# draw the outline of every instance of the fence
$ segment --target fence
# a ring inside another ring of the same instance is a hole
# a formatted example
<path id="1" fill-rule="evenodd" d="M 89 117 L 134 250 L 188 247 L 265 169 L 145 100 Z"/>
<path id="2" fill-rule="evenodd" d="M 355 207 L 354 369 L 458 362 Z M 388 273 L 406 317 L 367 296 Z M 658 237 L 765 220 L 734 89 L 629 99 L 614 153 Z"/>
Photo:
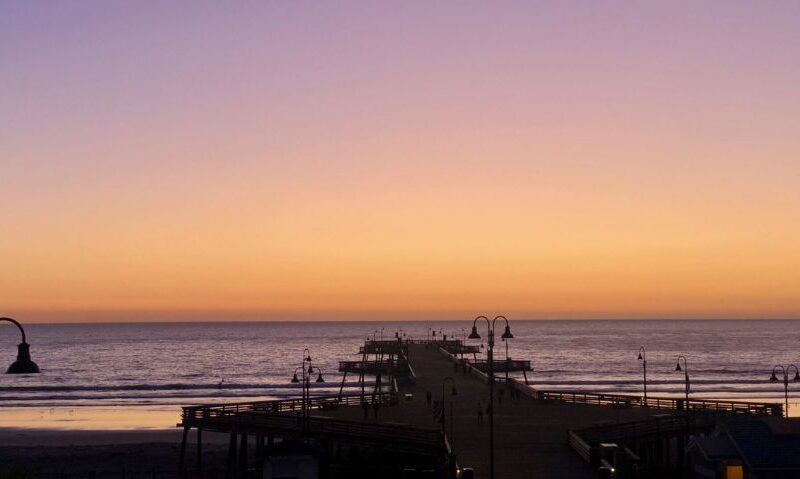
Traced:
<path id="1" fill-rule="evenodd" d="M 197 420 L 248 413 L 281 413 L 302 411 L 305 403 L 302 398 L 290 398 L 290 399 L 262 401 L 203 405 L 183 407 L 182 417 L 184 424 L 193 420 Z M 340 406 L 358 406 L 365 402 L 370 404 L 374 402 L 389 404 L 395 404 L 398 394 L 394 391 L 372 394 L 334 395 L 318 396 L 309 398 L 307 408 L 320 410 L 329 409 L 334 409 Z"/>
<path id="2" fill-rule="evenodd" d="M 640 396 L 608 394 L 574 391 L 544 391 L 540 390 L 535 393 L 540 400 L 554 400 L 566 402 L 583 404 L 606 405 L 621 407 L 630 407 L 637 406 L 658 409 L 685 410 L 685 399 L 657 397 L 648 397 L 646 401 Z M 689 411 L 704 411 L 708 410 L 727 413 L 781 416 L 783 407 L 776 403 L 763 403 L 739 401 L 696 399 L 689 399 L 688 406 Z"/>

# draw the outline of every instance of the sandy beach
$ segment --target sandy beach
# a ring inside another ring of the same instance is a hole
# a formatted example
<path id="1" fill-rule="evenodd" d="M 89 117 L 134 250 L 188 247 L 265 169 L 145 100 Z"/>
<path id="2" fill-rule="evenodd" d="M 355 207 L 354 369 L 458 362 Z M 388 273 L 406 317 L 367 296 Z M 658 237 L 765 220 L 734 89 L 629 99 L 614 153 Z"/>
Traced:
<path id="1" fill-rule="evenodd" d="M 4 469 L 0 469 L 0 473 L 7 471 L 22 471 L 33 474 L 37 477 L 87 476 L 93 474 L 97 477 L 127 477 L 136 476 L 159 477 L 175 477 L 180 440 L 180 429 L 122 430 L 67 430 L 0 428 L 0 463 Z M 204 437 L 204 460 L 211 475 L 216 467 L 221 471 L 224 464 L 225 437 L 207 433 Z M 193 436 L 189 443 L 192 448 L 195 444 Z"/>

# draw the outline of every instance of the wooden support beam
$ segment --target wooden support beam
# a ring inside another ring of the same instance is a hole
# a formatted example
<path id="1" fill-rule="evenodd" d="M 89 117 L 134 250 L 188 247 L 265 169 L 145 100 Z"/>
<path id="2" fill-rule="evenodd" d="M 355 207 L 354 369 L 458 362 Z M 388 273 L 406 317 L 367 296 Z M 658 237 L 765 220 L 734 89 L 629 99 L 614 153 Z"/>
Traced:
<path id="1" fill-rule="evenodd" d="M 183 429 L 182 439 L 180 452 L 179 459 L 178 470 L 179 474 L 184 470 L 185 452 L 186 448 L 187 438 L 190 427 L 186 426 Z"/>
<path id="2" fill-rule="evenodd" d="M 231 432 L 229 442 L 229 447 L 226 464 L 226 478 L 231 479 L 235 477 L 236 473 L 236 463 L 237 441 L 237 435 L 235 432 Z"/>
<path id="3" fill-rule="evenodd" d="M 197 465 L 198 471 L 202 471 L 202 428 L 198 426 L 197 433 Z"/>
<path id="4" fill-rule="evenodd" d="M 241 436 L 239 454 L 239 464 L 238 471 L 241 478 L 246 478 L 247 470 L 248 436 L 245 432 Z"/>

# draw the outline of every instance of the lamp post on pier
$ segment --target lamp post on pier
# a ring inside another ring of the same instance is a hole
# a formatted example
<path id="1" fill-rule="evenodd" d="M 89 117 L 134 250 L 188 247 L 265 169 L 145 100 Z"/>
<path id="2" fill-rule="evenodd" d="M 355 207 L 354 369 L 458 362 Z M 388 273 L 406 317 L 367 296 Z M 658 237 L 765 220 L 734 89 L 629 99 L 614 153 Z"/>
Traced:
<path id="1" fill-rule="evenodd" d="M 494 393 L 494 372 L 493 355 L 495 322 L 499 319 L 505 320 L 505 331 L 500 337 L 505 340 L 514 337 L 510 330 L 508 319 L 503 316 L 497 316 L 491 321 L 485 316 L 479 316 L 474 319 L 471 333 L 469 339 L 480 339 L 477 329 L 477 321 L 481 319 L 486 321 L 488 334 L 487 343 L 487 364 L 489 392 L 489 406 L 488 410 L 489 424 L 490 473 L 489 478 L 494 479 L 494 417 L 493 413 Z"/>
<path id="2" fill-rule="evenodd" d="M 785 417 L 789 418 L 788 384 L 789 386 L 789 372 L 790 368 L 794 368 L 795 374 L 793 381 L 800 381 L 800 371 L 797 366 L 793 364 L 789 364 L 788 366 L 776 365 L 773 369 L 770 381 L 777 382 L 778 378 L 775 372 L 780 369 L 781 373 L 782 371 L 785 396 Z"/>
<path id="3" fill-rule="evenodd" d="M 450 402 L 449 400 L 450 412 L 449 418 L 450 426 L 450 446 L 453 450 L 454 439 L 453 416 L 453 397 L 457 395 L 456 385 L 454 380 L 451 376 L 447 376 L 442 381 L 442 422 L 442 431 L 446 437 L 445 420 L 445 384 L 449 381 L 451 384 Z"/>
<path id="4" fill-rule="evenodd" d="M 296 383 L 302 382 L 302 397 L 301 402 L 303 426 L 304 431 L 307 432 L 310 413 L 310 379 L 315 371 L 319 374 L 315 382 L 320 383 L 324 382 L 321 369 L 312 365 L 309 348 L 305 348 L 303 352 L 303 358 L 301 366 L 295 369 L 291 382 Z M 301 370 L 301 378 L 297 378 L 297 369 Z M 308 363 L 308 367 L 306 369 L 306 363 Z"/>
<path id="5" fill-rule="evenodd" d="M 685 402 L 684 407 L 688 413 L 689 403 L 690 381 L 689 377 L 687 361 L 685 356 L 679 355 L 677 359 L 677 365 L 674 371 L 683 371 L 685 378 Z M 683 359 L 684 366 L 681 368 L 680 360 Z"/>
<path id="6" fill-rule="evenodd" d="M 12 318 L 4 317 L 0 317 L 0 321 L 10 322 L 18 328 L 21 334 L 22 340 L 18 347 L 17 359 L 9 367 L 6 372 L 8 374 L 31 374 L 40 372 L 38 365 L 31 360 L 30 351 L 30 346 L 26 341 L 26 334 L 21 324 Z"/>
<path id="7" fill-rule="evenodd" d="M 643 374 L 643 406 L 647 408 L 647 388 L 646 363 L 647 365 L 646 358 L 646 353 L 645 349 L 642 345 L 639 349 L 638 360 L 642 360 Z"/>

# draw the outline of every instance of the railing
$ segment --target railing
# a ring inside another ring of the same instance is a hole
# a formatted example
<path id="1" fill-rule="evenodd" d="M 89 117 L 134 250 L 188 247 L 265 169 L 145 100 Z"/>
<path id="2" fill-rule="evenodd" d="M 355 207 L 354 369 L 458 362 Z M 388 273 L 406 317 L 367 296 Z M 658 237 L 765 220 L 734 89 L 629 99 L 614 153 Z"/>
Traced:
<path id="1" fill-rule="evenodd" d="M 368 346 L 394 345 L 401 344 L 405 341 L 394 338 L 396 339 L 380 340 L 366 340 L 364 344 Z"/>
<path id="2" fill-rule="evenodd" d="M 587 443 L 612 442 L 623 442 L 641 438 L 659 436 L 668 436 L 686 433 L 687 427 L 691 430 L 700 430 L 714 428 L 720 413 L 710 412 L 695 412 L 690 414 L 675 414 L 659 417 L 652 417 L 641 420 L 619 423 L 594 426 L 572 431 Z"/>
<path id="3" fill-rule="evenodd" d="M 493 362 L 493 369 L 495 373 L 504 372 L 527 371 L 531 371 L 531 361 L 527 360 L 515 360 L 495 359 Z M 470 361 L 469 364 L 483 372 L 488 372 L 488 361 L 484 360 L 480 360 L 478 361 Z"/>
<path id="4" fill-rule="evenodd" d="M 304 401 L 300 398 L 292 398 L 288 399 L 234 403 L 212 404 L 183 407 L 182 417 L 184 424 L 190 421 L 238 415 L 248 413 L 258 413 L 265 414 L 276 413 L 299 412 L 303 410 Z M 332 395 L 311 397 L 308 401 L 308 409 L 315 409 L 319 410 L 332 409 L 342 406 L 358 406 L 365 402 L 370 404 L 374 402 L 388 404 L 394 404 L 397 400 L 396 391 L 372 394 Z"/>
<path id="5" fill-rule="evenodd" d="M 573 431 L 571 429 L 568 433 L 568 444 L 587 462 L 592 462 L 592 450 L 591 446 L 587 443 L 577 434 Z"/>
<path id="6" fill-rule="evenodd" d="M 438 345 L 442 347 L 455 345 L 464 343 L 460 340 L 448 340 L 422 339 L 406 339 L 403 343 L 412 344 L 418 344 L 425 345 L 427 344 Z"/>
<path id="7" fill-rule="evenodd" d="M 444 349 L 449 353 L 454 354 L 475 354 L 480 353 L 480 349 L 478 346 L 470 345 L 465 345 L 460 342 L 456 344 L 445 344 L 440 346 Z"/>
<path id="8" fill-rule="evenodd" d="M 407 371 L 408 367 L 407 361 L 401 360 L 386 360 L 382 361 L 339 361 L 339 372 L 346 372 L 383 373 L 399 372 L 403 372 Z"/>
<path id="9" fill-rule="evenodd" d="M 699 411 L 688 414 L 675 414 L 659 417 L 651 417 L 646 419 L 621 423 L 599 425 L 575 430 L 568 430 L 567 435 L 567 442 L 584 460 L 594 465 L 600 460 L 600 443 L 613 443 L 623 447 L 622 452 L 626 454 L 626 460 L 633 462 L 640 462 L 640 458 L 624 447 L 625 443 L 668 438 L 686 434 L 690 431 L 697 432 L 712 429 L 716 424 L 721 412 Z"/>
<path id="10" fill-rule="evenodd" d="M 608 394 L 574 391 L 537 391 L 537 398 L 545 400 L 555 400 L 573 403 L 603 405 L 609 405 L 621 407 L 645 407 L 657 409 L 685 410 L 685 400 L 678 398 L 648 397 L 646 401 L 640 396 Z M 762 415 L 782 416 L 782 405 L 775 403 L 760 403 L 740 401 L 732 401 L 708 399 L 689 399 L 688 409 L 692 411 L 701 411 L 708 410 L 732 413 Z"/>
<path id="11" fill-rule="evenodd" d="M 301 417 L 284 414 L 261 414 L 255 411 L 201 418 L 192 422 L 185 422 L 184 426 L 201 426 L 205 428 L 225 431 L 241 429 L 245 429 L 256 432 L 261 431 L 300 433 L 312 435 L 334 436 L 375 442 L 385 445 L 399 445 L 416 450 L 427 451 L 431 454 L 437 454 L 446 449 L 441 432 L 435 429 L 424 429 L 394 424 L 390 425 L 314 417 L 307 418 L 304 422 Z"/>
<path id="12" fill-rule="evenodd" d="M 399 354 L 403 347 L 396 343 L 391 345 L 375 345 L 361 346 L 359 349 L 359 354 L 376 354 L 395 355 Z"/>
<path id="13" fill-rule="evenodd" d="M 364 345 L 359 348 L 359 354 L 397 354 L 405 348 L 405 343 L 396 339 L 394 340 L 371 340 L 365 341 Z"/>

